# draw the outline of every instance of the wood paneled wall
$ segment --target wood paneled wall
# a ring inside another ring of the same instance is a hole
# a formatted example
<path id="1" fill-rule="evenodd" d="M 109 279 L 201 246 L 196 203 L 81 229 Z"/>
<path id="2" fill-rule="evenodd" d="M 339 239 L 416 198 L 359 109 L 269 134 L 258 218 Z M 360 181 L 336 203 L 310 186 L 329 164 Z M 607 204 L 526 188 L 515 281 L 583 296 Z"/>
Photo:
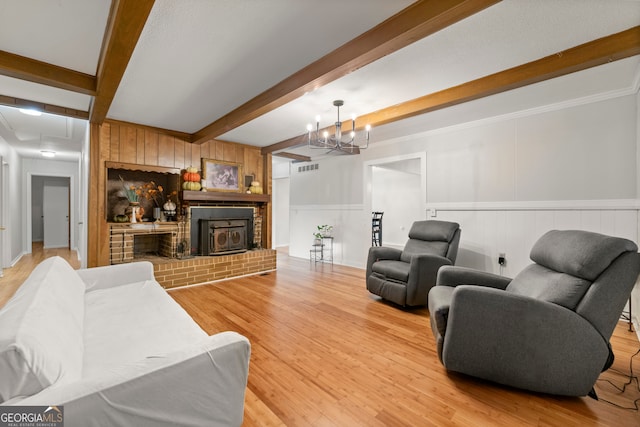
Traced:
<path id="1" fill-rule="evenodd" d="M 106 171 L 105 162 L 109 161 L 183 169 L 192 165 L 201 168 L 201 159 L 212 159 L 243 164 L 243 175 L 253 175 L 261 182 L 268 195 L 271 191 L 271 155 L 261 155 L 260 148 L 237 143 L 213 140 L 200 144 L 188 143 L 189 135 L 121 122 L 107 121 L 101 125 L 92 124 L 90 131 L 90 158 L 88 238 L 88 259 L 87 265 L 91 267 L 109 264 L 109 249 L 108 226 L 105 217 Z M 264 226 L 266 230 L 266 238 L 265 247 L 271 247 L 271 202 L 265 211 Z"/>

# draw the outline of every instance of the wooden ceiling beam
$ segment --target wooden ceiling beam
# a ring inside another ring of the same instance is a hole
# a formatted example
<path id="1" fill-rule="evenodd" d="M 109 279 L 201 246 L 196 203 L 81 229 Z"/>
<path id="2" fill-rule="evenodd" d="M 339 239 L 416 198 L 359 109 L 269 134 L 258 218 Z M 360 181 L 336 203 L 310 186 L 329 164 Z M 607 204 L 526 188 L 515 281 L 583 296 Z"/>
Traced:
<path id="1" fill-rule="evenodd" d="M 640 54 L 640 26 L 609 36 L 518 66 L 447 89 L 417 98 L 407 102 L 380 110 L 370 114 L 364 115 L 359 119 L 364 123 L 370 123 L 374 125 L 381 125 L 493 95 L 558 77 Z"/>
<path id="2" fill-rule="evenodd" d="M 308 144 L 307 134 L 303 134 L 298 136 L 269 145 L 261 148 L 261 154 L 264 155 L 270 153 L 276 155 L 279 151 L 301 146 Z"/>
<path id="3" fill-rule="evenodd" d="M 97 81 L 96 94 L 90 109 L 90 122 L 101 124 L 105 119 L 114 97 L 139 38 L 153 6 L 155 0 L 113 0 L 104 39 L 97 71 Z"/>
<path id="4" fill-rule="evenodd" d="M 488 7 L 502 0 L 419 0 L 370 30 L 357 37 L 292 75 L 194 134 L 194 143 L 201 143 L 219 136 L 312 91 L 425 37 L 443 29 Z"/>
<path id="5" fill-rule="evenodd" d="M 0 105 L 3 105 L 18 108 L 33 108 L 41 112 L 52 114 L 79 119 L 87 120 L 89 117 L 88 111 L 79 110 L 50 104 L 42 103 L 24 99 L 0 95 Z"/>
<path id="6" fill-rule="evenodd" d="M 280 152 L 278 153 L 274 153 L 275 156 L 287 158 L 296 161 L 302 162 L 307 161 L 311 161 L 311 157 L 303 155 L 292 153 L 284 152 Z"/>
<path id="7" fill-rule="evenodd" d="M 359 117 L 359 122 L 378 126 L 445 108 L 558 77 L 640 54 L 640 25 L 627 30 L 589 42 L 567 50 L 518 66 L 477 79 L 451 88 L 446 89 L 364 115 Z M 302 135 L 261 148 L 263 154 L 306 144 L 306 137 Z M 328 127 L 327 131 L 332 132 L 333 127 Z M 351 124 L 344 124 L 349 128 Z"/>
<path id="8" fill-rule="evenodd" d="M 96 92 L 96 77 L 76 71 L 0 50 L 0 74 L 10 77 L 45 85 L 80 93 L 93 96 Z"/>

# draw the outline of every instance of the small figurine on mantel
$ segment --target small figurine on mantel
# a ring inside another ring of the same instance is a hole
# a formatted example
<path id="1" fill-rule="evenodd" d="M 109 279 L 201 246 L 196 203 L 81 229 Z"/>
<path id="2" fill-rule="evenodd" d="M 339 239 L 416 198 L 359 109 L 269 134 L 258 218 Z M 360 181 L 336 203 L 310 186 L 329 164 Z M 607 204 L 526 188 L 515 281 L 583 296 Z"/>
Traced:
<path id="1" fill-rule="evenodd" d="M 173 221 L 176 215 L 176 205 L 172 200 L 168 200 L 163 206 L 165 216 L 167 221 Z"/>
<path id="2" fill-rule="evenodd" d="M 256 194 L 263 194 L 263 189 L 259 182 L 257 181 L 252 181 L 249 189 L 249 193 Z"/>

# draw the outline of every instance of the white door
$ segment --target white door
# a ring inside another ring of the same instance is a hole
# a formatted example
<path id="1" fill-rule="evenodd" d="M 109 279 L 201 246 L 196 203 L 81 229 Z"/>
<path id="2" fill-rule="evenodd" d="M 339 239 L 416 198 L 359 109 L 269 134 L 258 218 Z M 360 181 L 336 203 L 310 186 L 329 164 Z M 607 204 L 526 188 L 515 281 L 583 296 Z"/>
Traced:
<path id="1" fill-rule="evenodd" d="M 44 248 L 56 248 L 69 247 L 69 185 L 49 184 L 45 182 L 43 193 L 44 238 Z"/>

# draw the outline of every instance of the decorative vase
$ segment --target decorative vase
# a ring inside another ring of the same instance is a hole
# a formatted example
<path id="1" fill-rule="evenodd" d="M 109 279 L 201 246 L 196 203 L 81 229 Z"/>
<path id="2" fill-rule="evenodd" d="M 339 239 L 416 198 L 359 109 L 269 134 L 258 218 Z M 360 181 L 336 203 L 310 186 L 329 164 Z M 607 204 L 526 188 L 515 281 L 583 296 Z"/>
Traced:
<path id="1" fill-rule="evenodd" d="M 137 221 L 137 217 L 139 206 L 139 202 L 130 202 L 128 207 L 125 210 L 125 214 L 128 215 L 130 224 L 131 223 L 136 223 Z"/>
<path id="2" fill-rule="evenodd" d="M 159 207 L 154 207 L 153 210 L 153 217 L 155 221 L 158 221 L 161 217 L 161 208 Z"/>

